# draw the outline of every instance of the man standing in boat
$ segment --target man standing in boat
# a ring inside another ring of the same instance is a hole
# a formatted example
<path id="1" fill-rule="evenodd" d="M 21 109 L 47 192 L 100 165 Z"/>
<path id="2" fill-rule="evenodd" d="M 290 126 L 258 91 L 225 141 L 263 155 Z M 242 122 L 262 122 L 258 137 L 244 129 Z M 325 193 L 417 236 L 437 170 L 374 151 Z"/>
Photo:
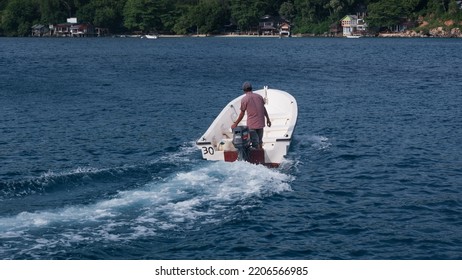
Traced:
<path id="1" fill-rule="evenodd" d="M 265 107 L 265 102 L 262 96 L 258 94 L 253 93 L 252 86 L 248 81 L 243 84 L 243 90 L 245 94 L 241 101 L 240 115 L 238 117 L 231 127 L 233 130 L 243 118 L 247 111 L 247 125 L 250 130 L 254 130 L 257 134 L 259 139 L 259 149 L 263 148 L 262 147 L 263 130 L 265 126 L 265 116 L 266 118 L 266 123 L 268 127 L 271 127 L 271 122 L 268 115 L 267 111 Z"/>

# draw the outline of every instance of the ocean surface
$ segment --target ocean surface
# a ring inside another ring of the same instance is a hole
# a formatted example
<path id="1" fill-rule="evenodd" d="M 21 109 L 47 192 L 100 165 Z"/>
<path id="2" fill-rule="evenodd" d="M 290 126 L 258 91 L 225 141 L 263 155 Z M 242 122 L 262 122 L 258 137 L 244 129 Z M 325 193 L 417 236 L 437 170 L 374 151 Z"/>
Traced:
<path id="1" fill-rule="evenodd" d="M 126 38 L 0 38 L 0 259 L 344 259 L 462 259 L 462 39 L 300 38 L 217 38 L 161 38 L 157 40 Z M 256 90 L 265 86 L 288 91 L 298 100 L 299 116 L 290 151 L 282 167 L 271 169 L 243 162 L 229 163 L 204 161 L 195 144 L 227 102 L 239 95 L 243 81 L 250 81 Z"/>

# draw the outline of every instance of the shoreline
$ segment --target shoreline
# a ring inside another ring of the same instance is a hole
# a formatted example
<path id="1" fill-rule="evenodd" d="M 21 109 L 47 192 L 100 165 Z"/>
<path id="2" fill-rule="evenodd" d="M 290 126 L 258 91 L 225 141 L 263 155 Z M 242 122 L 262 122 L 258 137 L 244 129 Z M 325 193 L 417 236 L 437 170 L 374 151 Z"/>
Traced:
<path id="1" fill-rule="evenodd" d="M 412 30 L 402 32 L 386 33 L 380 33 L 376 35 L 364 35 L 360 38 L 462 38 L 462 31 L 458 28 L 454 28 L 448 31 L 440 27 L 432 29 L 428 32 L 419 32 Z M 281 38 L 341 38 L 348 39 L 344 36 L 323 35 L 307 34 L 295 34 L 291 36 L 268 35 L 246 34 L 196 34 L 182 35 L 158 34 L 156 39 L 167 38 Z M 112 38 L 127 38 L 142 39 L 142 35 L 113 34 L 115 35 L 99 36 L 73 37 L 43 36 L 41 37 L 36 36 L 20 37 L 0 36 L 0 38 Z M 152 40 L 151 38 L 146 40 Z"/>
<path id="2" fill-rule="evenodd" d="M 409 30 L 400 32 L 384 33 L 380 33 L 373 35 L 368 34 L 360 36 L 364 38 L 462 38 L 462 31 L 458 28 L 453 28 L 449 30 L 442 27 L 438 27 L 429 30 L 428 32 Z M 271 35 L 245 34 L 239 34 L 232 33 L 228 34 L 196 34 L 180 35 L 158 34 L 158 38 L 211 38 L 215 37 L 222 38 L 346 38 L 348 37 L 341 35 L 329 35 L 325 34 L 321 35 L 309 34 L 302 34 L 300 33 L 289 36 Z M 137 37 L 137 35 L 114 35 L 111 37 Z"/>
<path id="3" fill-rule="evenodd" d="M 313 34 L 299 34 L 288 37 L 289 36 L 282 36 L 273 35 L 275 36 L 267 35 L 262 36 L 254 35 L 158 35 L 158 39 L 165 38 L 278 38 L 282 39 L 289 38 L 331 38 L 348 39 L 347 37 L 343 36 L 311 35 Z M 377 35 L 369 35 L 361 36 L 361 38 L 454 38 L 462 38 L 462 34 L 458 35 L 437 35 L 421 34 L 417 33 L 412 35 L 405 33 L 380 33 Z"/>

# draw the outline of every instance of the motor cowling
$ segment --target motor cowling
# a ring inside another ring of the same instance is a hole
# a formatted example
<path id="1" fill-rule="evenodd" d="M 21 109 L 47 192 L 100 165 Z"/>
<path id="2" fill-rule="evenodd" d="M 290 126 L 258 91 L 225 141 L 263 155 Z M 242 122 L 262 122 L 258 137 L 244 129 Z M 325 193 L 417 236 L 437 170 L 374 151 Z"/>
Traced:
<path id="1" fill-rule="evenodd" d="M 250 134 L 249 130 L 247 126 L 238 126 L 233 129 L 233 144 L 237 150 L 243 149 L 247 149 L 250 145 L 251 141 Z"/>

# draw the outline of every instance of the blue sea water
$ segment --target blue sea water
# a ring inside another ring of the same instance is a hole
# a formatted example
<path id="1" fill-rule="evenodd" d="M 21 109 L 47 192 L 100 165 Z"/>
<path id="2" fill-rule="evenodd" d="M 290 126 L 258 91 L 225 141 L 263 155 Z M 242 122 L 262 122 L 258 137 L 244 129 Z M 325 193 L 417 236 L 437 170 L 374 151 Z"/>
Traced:
<path id="1" fill-rule="evenodd" d="M 364 38 L 353 40 L 333 38 L 163 38 L 156 40 L 113 38 L 46 39 L 42 38 L 0 38 L 0 259 L 462 259 L 462 67 L 462 41 L 457 39 L 394 39 Z M 194 144 L 229 100 L 241 93 L 241 84 L 247 80 L 259 89 L 266 85 L 289 92 L 299 101 L 299 117 L 291 148 L 286 160 L 279 168 L 271 169 L 243 162 L 229 163 L 204 161 Z"/>

